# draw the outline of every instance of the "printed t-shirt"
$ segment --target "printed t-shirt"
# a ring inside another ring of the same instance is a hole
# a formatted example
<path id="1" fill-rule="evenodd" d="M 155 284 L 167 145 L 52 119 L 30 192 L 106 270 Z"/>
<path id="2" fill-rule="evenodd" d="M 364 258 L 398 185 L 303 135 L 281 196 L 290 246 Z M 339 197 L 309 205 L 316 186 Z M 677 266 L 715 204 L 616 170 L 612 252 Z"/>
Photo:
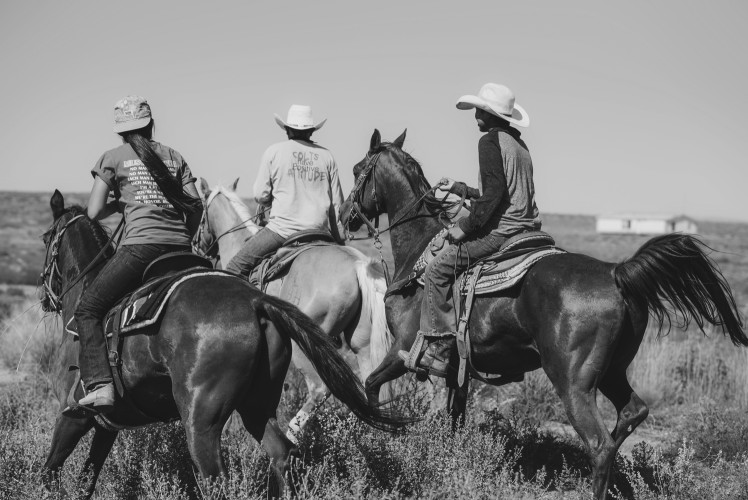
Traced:
<path id="1" fill-rule="evenodd" d="M 272 205 L 267 227 L 286 239 L 297 231 L 314 229 L 331 230 L 330 221 L 337 225 L 337 214 L 343 202 L 343 195 L 334 158 L 328 150 L 318 145 L 306 141 L 290 140 L 269 146 L 262 158 L 257 179 L 254 185 L 255 201 L 264 205 Z"/>
<path id="2" fill-rule="evenodd" d="M 128 143 L 119 147 L 105 152 L 91 171 L 92 175 L 100 177 L 109 187 L 119 203 L 119 209 L 124 214 L 125 226 L 122 245 L 146 244 L 163 244 L 190 245 L 190 236 L 183 217 L 168 201 L 142 162 Z M 195 181 L 188 166 L 180 154 L 167 146 L 151 140 L 150 145 L 176 178 L 181 180 L 183 186 Z"/>

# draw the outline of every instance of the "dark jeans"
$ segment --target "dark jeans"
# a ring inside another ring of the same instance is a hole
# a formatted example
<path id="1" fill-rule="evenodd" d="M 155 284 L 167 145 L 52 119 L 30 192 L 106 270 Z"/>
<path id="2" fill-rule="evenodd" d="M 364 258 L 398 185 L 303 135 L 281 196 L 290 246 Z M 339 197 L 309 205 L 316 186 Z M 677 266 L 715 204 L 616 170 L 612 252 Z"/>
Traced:
<path id="1" fill-rule="evenodd" d="M 85 290 L 75 311 L 75 317 L 78 327 L 80 347 L 79 365 L 82 380 L 88 389 L 98 384 L 111 382 L 112 378 L 102 323 L 104 316 L 125 294 L 134 290 L 142 283 L 143 272 L 152 261 L 165 253 L 177 251 L 190 251 L 190 246 L 172 245 L 141 244 L 121 246 Z"/>
<path id="2" fill-rule="evenodd" d="M 251 273 L 252 269 L 258 265 L 267 254 L 274 252 L 283 245 L 286 239 L 264 226 L 260 231 L 250 238 L 228 264 L 225 269 L 236 274 L 240 274 L 246 277 Z"/>
<path id="3" fill-rule="evenodd" d="M 481 258 L 496 252 L 507 239 L 507 237 L 492 233 L 470 238 L 459 244 L 453 244 L 438 254 L 427 266 L 423 276 L 424 280 L 424 296 L 422 302 L 420 325 L 420 330 L 428 336 L 442 336 L 455 333 L 457 328 L 457 320 L 452 299 L 452 286 L 456 278 L 472 263 Z"/>

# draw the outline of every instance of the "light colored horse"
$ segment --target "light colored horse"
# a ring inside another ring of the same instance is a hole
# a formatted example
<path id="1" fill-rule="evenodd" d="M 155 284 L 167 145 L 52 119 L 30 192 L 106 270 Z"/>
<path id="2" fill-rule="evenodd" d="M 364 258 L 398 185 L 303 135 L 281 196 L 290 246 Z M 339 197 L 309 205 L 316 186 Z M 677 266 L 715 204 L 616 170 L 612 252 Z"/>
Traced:
<path id="1" fill-rule="evenodd" d="M 382 360 L 392 345 L 392 337 L 387 326 L 384 308 L 385 279 L 372 260 L 355 248 L 335 245 L 313 247 L 300 254 L 285 275 L 269 283 L 266 292 L 296 305 L 330 336 L 341 341 L 341 354 L 351 351 L 355 355 L 362 383 Z M 217 246 L 222 266 L 226 265 L 249 238 L 258 232 L 261 227 L 254 223 L 249 209 L 235 192 L 237 181 L 230 187 L 217 186 L 211 189 L 203 178 L 199 184 L 205 212 L 195 240 L 196 250 L 210 253 L 209 248 Z M 314 409 L 328 398 L 330 393 L 309 361 L 294 344 L 292 361 L 305 377 L 309 396 L 304 405 L 289 423 L 288 437 L 294 442 Z"/>

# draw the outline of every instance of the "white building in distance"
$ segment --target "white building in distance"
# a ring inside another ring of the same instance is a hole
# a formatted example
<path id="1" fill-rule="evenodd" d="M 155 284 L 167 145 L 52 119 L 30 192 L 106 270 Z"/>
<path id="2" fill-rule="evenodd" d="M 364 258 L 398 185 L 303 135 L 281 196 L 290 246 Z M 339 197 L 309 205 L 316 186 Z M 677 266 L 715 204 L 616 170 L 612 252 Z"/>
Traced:
<path id="1" fill-rule="evenodd" d="M 597 233 L 623 234 L 663 234 L 675 232 L 690 233 L 697 233 L 697 226 L 694 220 L 686 216 L 682 215 L 675 216 L 671 215 L 653 214 L 615 214 L 613 215 L 602 215 L 597 217 L 596 224 Z"/>

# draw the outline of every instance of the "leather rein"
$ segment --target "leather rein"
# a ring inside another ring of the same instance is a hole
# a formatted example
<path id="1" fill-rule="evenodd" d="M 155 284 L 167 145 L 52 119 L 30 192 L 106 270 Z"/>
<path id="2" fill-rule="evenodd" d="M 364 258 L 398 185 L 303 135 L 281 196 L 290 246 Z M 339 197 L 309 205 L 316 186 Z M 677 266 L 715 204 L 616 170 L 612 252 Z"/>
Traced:
<path id="1" fill-rule="evenodd" d="M 117 227 L 110 237 L 108 241 L 94 258 L 72 281 L 59 295 L 54 292 L 54 283 L 61 280 L 61 274 L 59 269 L 58 260 L 61 240 L 64 234 L 71 225 L 85 216 L 80 214 L 70 218 L 59 231 L 57 231 L 52 242 L 47 248 L 44 270 L 41 274 L 42 287 L 51 307 L 51 312 L 61 313 L 62 309 L 62 300 L 64 296 L 88 274 L 93 269 L 100 264 L 100 260 L 104 257 L 108 250 L 112 249 L 111 244 L 116 236 L 121 230 L 124 224 L 124 216 L 120 221 Z M 119 244 L 119 239 L 116 246 Z"/>
<path id="2" fill-rule="evenodd" d="M 231 227 L 215 238 L 205 250 L 202 249 L 203 233 L 208 230 L 212 234 L 209 224 L 208 215 L 208 211 L 210 204 L 220 191 L 216 190 L 211 192 L 205 202 L 204 207 L 199 226 L 192 240 L 192 249 L 195 254 L 205 257 L 209 257 L 209 252 L 211 252 L 218 243 L 221 238 L 229 234 L 239 231 L 244 228 L 246 228 L 246 224 L 251 221 L 255 223 L 270 209 L 269 207 L 259 210 L 259 205 L 257 213 L 253 216 Z"/>
<path id="3" fill-rule="evenodd" d="M 350 233 L 348 225 L 354 217 L 358 217 L 367 227 L 374 240 L 374 247 L 378 250 L 385 274 L 388 287 L 391 282 L 389 271 L 382 252 L 383 245 L 380 239 L 380 235 L 403 223 L 408 222 L 418 216 L 405 218 L 414 208 L 418 207 L 427 196 L 434 193 L 442 184 L 438 184 L 430 188 L 393 218 L 388 227 L 379 231 L 379 215 L 380 211 L 377 196 L 376 179 L 375 170 L 380 156 L 384 149 L 373 155 L 366 153 L 367 164 L 357 178 L 349 197 L 351 201 L 351 214 L 346 225 L 346 231 L 350 239 L 354 239 Z M 364 214 L 361 208 L 365 183 L 369 177 L 372 182 L 372 197 L 375 207 L 376 215 L 373 222 Z M 443 222 L 441 212 L 437 217 L 445 227 L 449 227 L 449 223 Z M 460 202 L 460 206 L 464 205 L 465 197 L 463 196 Z"/>

